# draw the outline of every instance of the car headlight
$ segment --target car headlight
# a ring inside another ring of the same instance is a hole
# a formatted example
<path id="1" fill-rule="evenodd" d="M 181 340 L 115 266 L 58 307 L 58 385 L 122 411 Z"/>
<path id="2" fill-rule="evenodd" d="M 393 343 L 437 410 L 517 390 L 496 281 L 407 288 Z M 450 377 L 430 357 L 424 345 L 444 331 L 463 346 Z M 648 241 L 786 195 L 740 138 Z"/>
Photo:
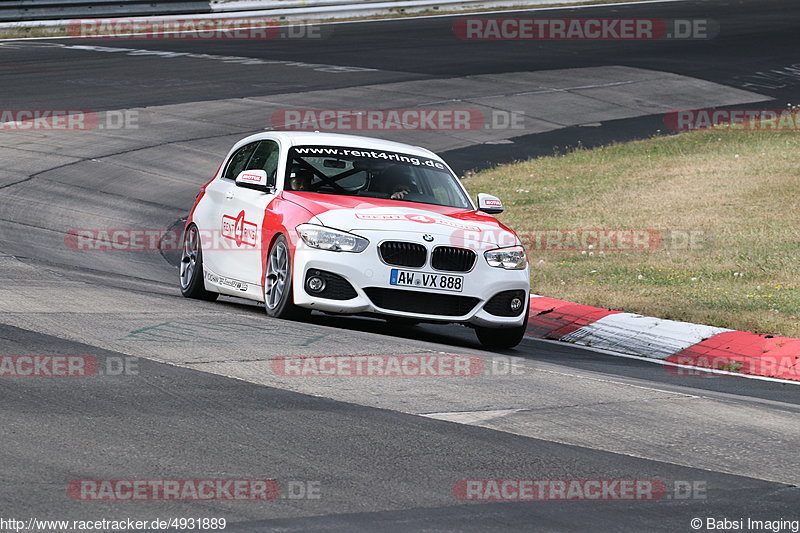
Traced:
<path id="1" fill-rule="evenodd" d="M 356 253 L 364 251 L 370 242 L 367 239 L 347 232 L 312 224 L 302 224 L 296 227 L 297 233 L 308 246 L 319 249 L 340 252 L 352 252 Z"/>
<path id="2" fill-rule="evenodd" d="M 503 248 L 486 251 L 484 255 L 487 262 L 490 266 L 511 270 L 520 270 L 526 268 L 527 262 L 525 250 L 522 246 L 512 246 L 514 247 Z"/>

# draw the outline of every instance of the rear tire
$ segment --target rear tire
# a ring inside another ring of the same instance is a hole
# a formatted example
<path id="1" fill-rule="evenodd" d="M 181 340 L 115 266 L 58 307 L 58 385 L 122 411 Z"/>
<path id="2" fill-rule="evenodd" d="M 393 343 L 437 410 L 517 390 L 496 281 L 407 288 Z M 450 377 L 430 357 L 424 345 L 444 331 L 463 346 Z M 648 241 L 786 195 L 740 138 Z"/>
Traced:
<path id="1" fill-rule="evenodd" d="M 479 340 L 484 347 L 494 349 L 508 349 L 516 346 L 523 340 L 528 324 L 528 309 L 526 308 L 524 321 L 522 325 L 514 328 L 501 328 L 475 327 L 475 331 Z"/>
<path id="2" fill-rule="evenodd" d="M 293 299 L 293 285 L 292 281 L 293 267 L 286 239 L 282 234 L 275 241 L 269 251 L 266 268 L 267 272 L 264 281 L 264 291 L 265 309 L 268 316 L 281 319 L 300 320 L 309 317 L 311 310 L 295 306 Z"/>
<path id="3" fill-rule="evenodd" d="M 214 301 L 219 297 L 218 293 L 205 290 L 204 281 L 205 277 L 203 267 L 202 248 L 198 228 L 192 223 L 186 230 L 184 234 L 184 241 L 180 264 L 180 285 L 182 295 L 187 298 L 197 299 L 207 301 Z"/>

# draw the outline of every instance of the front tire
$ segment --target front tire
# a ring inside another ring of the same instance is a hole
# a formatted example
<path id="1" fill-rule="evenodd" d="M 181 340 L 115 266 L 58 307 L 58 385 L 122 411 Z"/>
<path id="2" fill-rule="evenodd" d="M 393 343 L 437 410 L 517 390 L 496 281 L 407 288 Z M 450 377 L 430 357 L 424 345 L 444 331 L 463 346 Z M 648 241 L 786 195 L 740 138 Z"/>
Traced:
<path id="1" fill-rule="evenodd" d="M 516 346 L 523 340 L 528 324 L 528 311 L 526 308 L 524 321 L 521 326 L 513 328 L 501 328 L 475 327 L 475 331 L 479 340 L 484 347 L 492 349 L 508 349 Z"/>
<path id="2" fill-rule="evenodd" d="M 181 292 L 184 297 L 208 301 L 214 301 L 218 298 L 219 294 L 215 292 L 207 291 L 204 285 L 204 272 L 203 267 L 202 248 L 200 240 L 199 232 L 196 226 L 192 224 L 186 230 L 184 234 L 184 241 L 180 264 L 180 280 Z"/>
<path id="3" fill-rule="evenodd" d="M 293 300 L 293 285 L 292 281 L 293 267 L 286 239 L 282 234 L 275 241 L 269 251 L 267 262 L 266 275 L 264 281 L 264 291 L 265 309 L 268 316 L 276 318 L 297 320 L 305 318 L 310 314 L 310 310 L 296 306 Z"/>

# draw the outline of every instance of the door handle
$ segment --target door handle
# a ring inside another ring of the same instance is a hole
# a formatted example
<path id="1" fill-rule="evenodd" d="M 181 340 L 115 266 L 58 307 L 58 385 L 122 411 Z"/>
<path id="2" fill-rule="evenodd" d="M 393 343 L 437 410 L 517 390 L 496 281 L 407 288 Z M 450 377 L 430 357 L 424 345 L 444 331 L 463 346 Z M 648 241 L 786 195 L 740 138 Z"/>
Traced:
<path id="1" fill-rule="evenodd" d="M 227 200 L 228 198 L 229 200 L 234 198 L 234 193 L 230 191 L 228 191 L 225 196 Z"/>

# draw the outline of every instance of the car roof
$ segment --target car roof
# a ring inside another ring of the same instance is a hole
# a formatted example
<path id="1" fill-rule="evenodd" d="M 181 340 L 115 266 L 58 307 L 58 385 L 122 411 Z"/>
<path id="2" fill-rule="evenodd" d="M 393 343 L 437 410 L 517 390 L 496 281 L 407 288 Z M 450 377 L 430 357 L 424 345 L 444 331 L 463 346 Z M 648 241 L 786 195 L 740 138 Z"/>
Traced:
<path id="1" fill-rule="evenodd" d="M 244 140 L 249 142 L 260 139 L 275 138 L 292 146 L 301 145 L 324 145 L 360 148 L 370 148 L 389 151 L 399 152 L 431 158 L 440 159 L 437 155 L 429 150 L 419 147 L 397 142 L 369 137 L 322 132 L 273 131 L 269 131 L 253 135 Z"/>

